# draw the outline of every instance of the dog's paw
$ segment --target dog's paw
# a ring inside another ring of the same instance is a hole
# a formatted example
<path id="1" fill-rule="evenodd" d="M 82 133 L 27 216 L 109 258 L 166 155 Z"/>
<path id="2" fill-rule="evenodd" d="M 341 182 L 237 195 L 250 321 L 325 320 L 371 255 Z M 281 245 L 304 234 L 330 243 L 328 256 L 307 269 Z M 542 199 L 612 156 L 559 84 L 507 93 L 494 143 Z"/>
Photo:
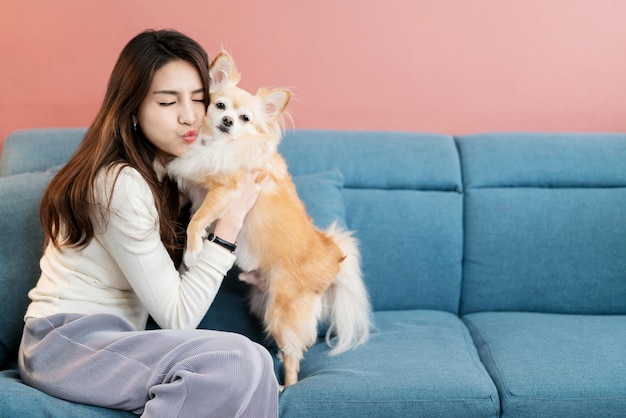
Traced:
<path id="1" fill-rule="evenodd" d="M 239 273 L 239 280 L 255 286 L 259 292 L 264 293 L 269 289 L 269 284 L 266 278 L 261 275 L 256 269 L 251 271 Z"/>
<path id="2" fill-rule="evenodd" d="M 189 268 L 196 264 L 198 258 L 201 252 L 202 251 L 194 251 L 187 250 L 184 254 L 183 259 L 184 263 L 187 268 Z"/>
<path id="3" fill-rule="evenodd" d="M 256 287 L 259 291 L 263 293 L 267 291 L 269 287 L 267 281 L 261 276 L 257 270 L 253 270 L 249 272 L 244 272 L 240 273 L 238 277 L 240 281 L 242 281 L 252 285 Z"/>
<path id="4" fill-rule="evenodd" d="M 183 261 L 187 268 L 189 268 L 195 264 L 198 258 L 202 251 L 203 247 L 203 239 L 197 236 L 192 236 L 188 235 L 188 239 L 186 248 L 183 257 Z"/>

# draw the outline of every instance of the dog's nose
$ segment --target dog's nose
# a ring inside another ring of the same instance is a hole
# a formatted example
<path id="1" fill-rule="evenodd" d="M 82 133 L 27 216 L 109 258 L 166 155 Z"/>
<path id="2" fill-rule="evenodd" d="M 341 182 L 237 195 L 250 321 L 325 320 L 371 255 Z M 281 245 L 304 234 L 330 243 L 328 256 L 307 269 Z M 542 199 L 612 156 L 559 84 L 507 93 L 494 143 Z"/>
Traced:
<path id="1" fill-rule="evenodd" d="M 222 122 L 224 126 L 228 127 L 232 127 L 234 122 L 232 118 L 229 116 L 225 116 L 222 118 Z"/>

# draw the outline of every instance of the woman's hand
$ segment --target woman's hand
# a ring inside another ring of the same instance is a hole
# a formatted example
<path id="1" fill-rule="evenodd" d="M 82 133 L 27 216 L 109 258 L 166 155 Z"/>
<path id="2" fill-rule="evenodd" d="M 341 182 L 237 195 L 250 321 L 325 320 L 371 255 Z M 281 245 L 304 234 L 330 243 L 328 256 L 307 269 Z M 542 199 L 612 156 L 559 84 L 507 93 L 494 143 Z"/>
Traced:
<path id="1" fill-rule="evenodd" d="M 242 227 L 245 217 L 256 201 L 263 183 L 257 180 L 257 174 L 249 173 L 242 181 L 240 185 L 241 192 L 239 196 L 229 207 L 224 214 L 216 223 L 214 231 L 215 235 L 229 242 L 235 242 L 238 234 Z"/>

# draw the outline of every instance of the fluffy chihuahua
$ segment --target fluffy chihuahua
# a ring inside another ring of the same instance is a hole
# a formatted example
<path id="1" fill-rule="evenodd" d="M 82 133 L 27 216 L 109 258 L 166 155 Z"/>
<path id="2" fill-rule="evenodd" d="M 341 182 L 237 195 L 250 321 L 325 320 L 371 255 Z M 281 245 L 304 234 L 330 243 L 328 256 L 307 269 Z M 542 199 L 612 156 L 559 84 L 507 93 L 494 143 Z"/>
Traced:
<path id="1" fill-rule="evenodd" d="M 282 120 L 291 97 L 290 91 L 285 89 L 259 89 L 254 95 L 238 87 L 240 76 L 228 54 L 222 51 L 210 64 L 210 104 L 197 139 L 182 156 L 171 161 L 165 168 L 168 175 L 197 192 L 190 195 L 194 212 L 187 230 L 187 246 L 183 261 L 188 267 L 193 265 L 202 248 L 202 242 L 208 228 L 238 196 L 241 181 L 248 172 L 257 173 L 257 179 L 263 179 L 258 199 L 246 217 L 236 247 L 237 264 L 243 271 L 239 279 L 252 284 L 250 292 L 250 311 L 262 321 L 268 335 L 274 339 L 282 355 L 285 371 L 284 386 L 296 384 L 303 353 L 316 341 L 318 322 L 329 322 L 326 340 L 333 356 L 363 343 L 369 338 L 371 309 L 368 295 L 362 279 L 358 244 L 351 232 L 343 231 L 334 224 L 325 231 L 317 230 L 297 194 L 286 163 L 277 150 L 282 134 Z"/>

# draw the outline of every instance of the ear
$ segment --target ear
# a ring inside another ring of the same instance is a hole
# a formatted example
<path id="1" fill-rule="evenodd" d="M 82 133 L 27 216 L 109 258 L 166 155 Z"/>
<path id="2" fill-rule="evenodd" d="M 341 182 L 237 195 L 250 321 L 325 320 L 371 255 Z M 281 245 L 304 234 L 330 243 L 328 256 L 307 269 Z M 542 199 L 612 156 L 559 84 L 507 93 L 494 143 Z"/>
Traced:
<path id="1" fill-rule="evenodd" d="M 210 64 L 209 73 L 211 79 L 210 86 L 212 90 L 216 90 L 224 86 L 228 81 L 233 82 L 233 84 L 237 84 L 240 78 L 239 74 L 237 73 L 233 62 L 229 54 L 225 51 L 221 51 Z"/>
<path id="2" fill-rule="evenodd" d="M 274 119 L 281 115 L 285 110 L 291 98 L 291 92 L 286 89 L 275 89 L 269 90 L 263 89 L 259 89 L 256 95 L 262 98 L 263 109 L 266 116 L 271 119 Z"/>

